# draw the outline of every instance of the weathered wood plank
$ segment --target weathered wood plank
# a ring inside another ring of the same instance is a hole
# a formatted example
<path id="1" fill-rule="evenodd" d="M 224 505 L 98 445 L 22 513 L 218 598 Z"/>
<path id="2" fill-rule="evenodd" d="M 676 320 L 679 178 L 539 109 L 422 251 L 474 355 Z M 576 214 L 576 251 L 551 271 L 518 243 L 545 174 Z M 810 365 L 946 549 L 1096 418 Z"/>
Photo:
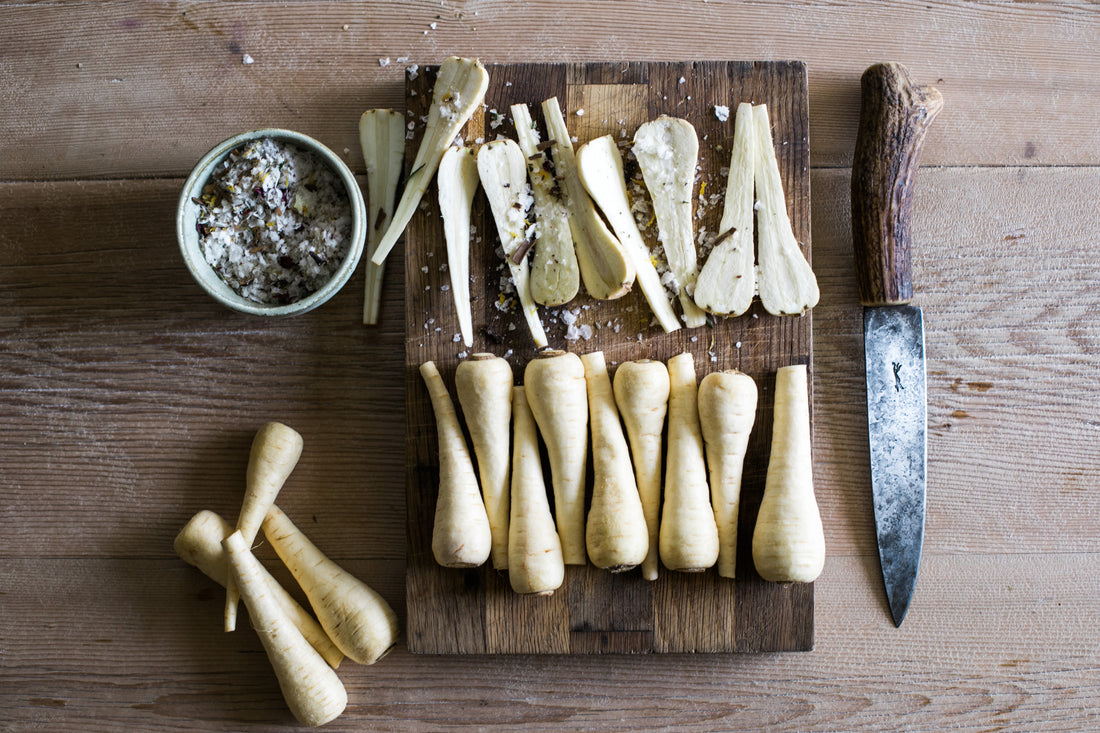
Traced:
<path id="1" fill-rule="evenodd" d="M 931 554 L 926 556 L 916 598 L 903 628 L 894 629 L 882 602 L 875 558 L 830 558 L 817 588 L 817 645 L 813 654 L 592 656 L 539 659 L 521 656 L 426 656 L 409 654 L 403 645 L 371 668 L 345 662 L 338 671 L 350 697 L 348 711 L 325 730 L 446 728 L 458 721 L 490 731 L 638 727 L 678 730 L 775 731 L 989 730 L 1079 731 L 1089 729 L 1100 714 L 1100 687 L 1096 675 L 1096 649 L 1100 641 L 1100 596 L 1095 591 L 1100 554 Z M 257 639 L 244 622 L 234 635 L 220 632 L 221 588 L 176 560 L 36 559 L 6 561 L 1 567 L 4 655 L 0 671 L 0 718 L 12 729 L 111 731 L 127 726 L 144 730 L 289 730 L 293 725 Z M 347 563 L 400 608 L 403 569 L 398 562 Z"/>
<path id="2" fill-rule="evenodd" d="M 232 134 L 262 126 L 286 126 L 317 137 L 362 170 L 355 125 L 364 108 L 403 107 L 401 57 L 425 66 L 457 53 L 500 63 L 571 61 L 696 60 L 729 58 L 734 49 L 741 59 L 803 59 L 809 66 L 811 130 L 815 167 L 849 164 L 858 111 L 858 76 L 869 64 L 886 59 L 907 63 L 920 83 L 937 82 L 947 99 L 947 107 L 927 141 L 924 164 L 1100 164 L 1100 130 L 1080 111 L 1100 109 L 1100 70 L 1079 60 L 1100 56 L 1100 17 L 1089 3 L 897 2 L 735 4 L 724 0 L 687 4 L 642 2 L 561 4 L 549 2 L 465 4 L 420 0 L 400 5 L 351 2 L 70 4 L 61 15 L 52 3 L 0 5 L 0 66 L 6 80 L 0 92 L 0 129 L 7 131 L 0 162 L 0 180 L 184 175 L 207 149 Z M 256 62 L 242 64 L 245 52 Z"/>

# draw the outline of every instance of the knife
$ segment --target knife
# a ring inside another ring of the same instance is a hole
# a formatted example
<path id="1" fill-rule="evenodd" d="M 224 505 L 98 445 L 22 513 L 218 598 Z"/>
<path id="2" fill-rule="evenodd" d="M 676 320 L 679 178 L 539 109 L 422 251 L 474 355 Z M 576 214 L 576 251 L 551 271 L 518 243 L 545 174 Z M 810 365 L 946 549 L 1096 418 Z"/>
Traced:
<path id="1" fill-rule="evenodd" d="M 914 85 L 907 69 L 898 63 L 880 63 L 867 68 L 861 79 L 861 110 L 852 171 L 852 229 L 859 293 L 864 309 L 864 338 L 871 475 L 877 542 L 887 599 L 895 626 L 900 626 L 910 605 L 920 564 L 925 520 L 926 466 L 926 380 L 922 310 L 913 305 L 910 266 L 910 212 L 914 179 L 927 129 L 942 108 L 943 100 L 937 88 Z"/>

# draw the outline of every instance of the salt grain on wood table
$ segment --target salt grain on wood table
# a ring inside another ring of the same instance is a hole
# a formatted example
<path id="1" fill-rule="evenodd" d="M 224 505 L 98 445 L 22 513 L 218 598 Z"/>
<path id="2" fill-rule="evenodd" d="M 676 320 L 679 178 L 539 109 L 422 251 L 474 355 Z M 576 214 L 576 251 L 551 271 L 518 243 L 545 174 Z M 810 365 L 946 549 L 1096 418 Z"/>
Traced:
<path id="1" fill-rule="evenodd" d="M 1091 3 L 873 2 L 740 4 L 727 0 L 672 3 L 494 2 L 148 3 L 0 5 L 0 253 L 0 717 L 0 729 L 66 731 L 295 729 L 258 639 L 243 622 L 233 635 L 221 632 L 222 589 L 174 556 L 171 539 L 197 509 L 237 515 L 252 433 L 270 419 L 294 426 L 306 442 L 278 503 L 326 554 L 377 589 L 406 623 L 406 305 L 401 251 L 390 260 L 378 327 L 362 327 L 362 273 L 325 306 L 305 316 L 271 322 L 223 310 L 189 279 L 174 241 L 175 204 L 187 172 L 214 143 L 247 129 L 284 126 L 318 138 L 363 175 L 356 121 L 368 107 L 404 108 L 404 67 L 430 66 L 455 53 L 494 64 L 800 60 L 806 62 L 812 255 L 822 297 L 813 312 L 814 476 L 829 556 L 813 591 L 814 650 L 806 653 L 442 656 L 411 654 L 407 640 L 374 666 L 341 665 L 349 708 L 325 730 L 439 729 L 466 724 L 489 730 L 594 728 L 712 730 L 1090 730 L 1100 721 L 1100 591 L 1100 494 L 1100 396 L 1091 386 L 1100 365 L 1100 278 L 1091 237 L 1100 227 L 1100 132 L 1087 112 L 1100 108 L 1100 11 Z M 860 316 L 852 254 L 848 192 L 862 69 L 884 59 L 905 63 L 919 82 L 936 84 L 947 103 L 927 139 L 913 205 L 915 303 L 924 307 L 929 377 L 928 522 L 920 577 L 906 623 L 895 630 L 882 591 L 871 511 Z M 267 545 L 255 552 L 289 588 L 294 583 Z M 613 618 L 613 607 L 582 608 L 596 622 Z"/>

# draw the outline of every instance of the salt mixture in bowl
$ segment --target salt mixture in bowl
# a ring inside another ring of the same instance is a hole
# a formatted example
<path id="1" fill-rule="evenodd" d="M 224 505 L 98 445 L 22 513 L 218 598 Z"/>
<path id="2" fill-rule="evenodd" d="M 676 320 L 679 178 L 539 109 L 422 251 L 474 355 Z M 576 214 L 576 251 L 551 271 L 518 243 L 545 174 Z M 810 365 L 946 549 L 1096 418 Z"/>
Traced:
<path id="1" fill-rule="evenodd" d="M 235 310 L 264 315 L 290 315 L 309 311 L 333 296 L 351 276 L 361 256 L 365 238 L 364 201 L 353 175 L 341 160 L 317 141 L 287 130 L 259 130 L 227 139 L 204 157 L 188 179 L 181 196 L 176 230 L 184 257 L 195 279 L 216 299 Z"/>

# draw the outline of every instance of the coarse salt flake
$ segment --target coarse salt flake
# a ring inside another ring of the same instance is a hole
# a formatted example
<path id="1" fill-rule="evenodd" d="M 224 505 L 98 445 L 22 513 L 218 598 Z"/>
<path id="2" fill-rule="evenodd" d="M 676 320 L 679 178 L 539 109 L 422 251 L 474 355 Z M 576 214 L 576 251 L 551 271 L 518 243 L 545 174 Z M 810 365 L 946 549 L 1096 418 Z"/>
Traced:
<path id="1" fill-rule="evenodd" d="M 242 65 L 250 65 L 254 63 L 253 57 L 250 54 L 246 53 L 242 55 Z"/>
<path id="2" fill-rule="evenodd" d="M 714 108 L 715 115 L 719 121 L 724 122 L 728 121 L 730 113 L 729 107 L 725 105 L 715 105 Z"/>

